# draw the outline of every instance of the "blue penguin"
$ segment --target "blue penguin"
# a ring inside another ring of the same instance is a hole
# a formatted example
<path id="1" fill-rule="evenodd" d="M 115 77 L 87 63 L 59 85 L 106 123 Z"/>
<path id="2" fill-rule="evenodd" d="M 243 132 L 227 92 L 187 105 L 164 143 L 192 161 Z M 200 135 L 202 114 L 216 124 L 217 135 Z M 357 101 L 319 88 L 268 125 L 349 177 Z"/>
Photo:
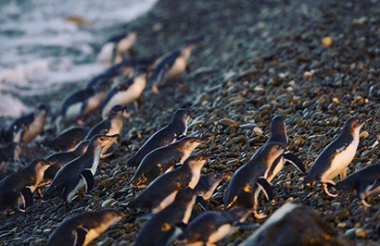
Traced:
<path id="1" fill-rule="evenodd" d="M 65 130 L 57 136 L 51 140 L 47 140 L 42 143 L 42 146 L 50 149 L 57 152 L 66 151 L 70 151 L 74 150 L 79 143 L 85 138 L 90 129 L 89 127 L 74 126 Z"/>
<path id="2" fill-rule="evenodd" d="M 0 211 L 11 208 L 19 211 L 24 212 L 26 208 L 33 204 L 33 198 L 32 193 L 36 190 L 38 185 L 43 179 L 44 174 L 45 170 L 49 168 L 53 164 L 53 162 L 40 159 L 37 159 L 24 168 L 16 172 L 9 175 L 0 181 Z"/>
<path id="3" fill-rule="evenodd" d="M 85 212 L 67 219 L 62 222 L 53 232 L 50 236 L 46 246 L 86 246 L 96 238 L 106 231 L 110 226 L 116 222 L 120 221 L 124 216 L 124 214 L 112 209 L 103 210 L 94 212 Z"/>
<path id="4" fill-rule="evenodd" d="M 224 238 L 236 232 L 239 227 L 239 223 L 242 223 L 246 220 L 250 213 L 250 210 L 245 208 L 239 207 L 235 207 L 230 210 L 226 211 L 210 211 L 203 213 L 197 217 L 186 226 L 182 234 L 177 239 L 181 241 L 187 245 L 191 246 L 202 245 L 212 246 L 213 245 Z"/>
<path id="5" fill-rule="evenodd" d="M 209 210 L 209 206 L 207 202 L 206 201 L 210 200 L 215 190 L 219 184 L 219 183 L 225 178 L 220 175 L 216 173 L 209 173 L 205 175 L 201 175 L 201 176 L 198 183 L 194 189 L 195 191 L 198 195 L 197 199 L 197 203 L 205 210 Z"/>
<path id="6" fill-rule="evenodd" d="M 362 119 L 355 117 L 351 117 L 346 122 L 341 133 L 339 134 L 337 138 L 324 149 L 315 162 L 309 173 L 304 180 L 304 185 L 314 181 L 318 181 L 322 183 L 323 188 L 326 194 L 333 197 L 337 197 L 337 194 L 331 194 L 328 189 L 327 184 L 335 186 L 334 178 L 340 174 L 343 180 L 346 176 L 347 168 L 353 159 L 359 144 L 360 130 L 365 123 Z"/>
<path id="7" fill-rule="evenodd" d="M 110 135 L 119 134 L 120 136 L 123 126 L 123 117 L 126 113 L 126 107 L 124 106 L 119 105 L 115 105 L 112 109 L 107 119 L 104 120 L 100 122 L 93 127 L 92 127 L 85 138 L 87 140 L 91 140 L 94 136 L 99 134 Z M 110 143 L 103 147 L 101 154 L 101 158 L 105 158 L 108 157 L 113 154 L 113 148 L 110 148 L 115 144 L 114 142 L 110 142 Z"/>
<path id="8" fill-rule="evenodd" d="M 14 121 L 5 132 L 5 136 L 8 141 L 12 141 L 18 144 L 22 147 L 26 146 L 30 142 L 36 137 L 44 132 L 44 129 L 47 119 L 50 108 L 46 105 L 40 105 L 35 112 L 22 116 Z"/>
<path id="9" fill-rule="evenodd" d="M 256 218 L 259 219 L 266 217 L 264 214 L 258 214 L 256 210 L 258 203 L 258 191 L 261 189 L 264 193 L 267 199 L 271 200 L 273 196 L 272 189 L 270 185 L 264 177 L 266 170 L 272 165 L 274 161 L 284 153 L 284 146 L 280 143 L 272 142 L 266 144 L 252 157 L 250 161 L 239 168 L 233 175 L 230 181 L 227 189 L 224 195 L 224 204 L 226 209 L 236 206 L 252 209 Z"/>
<path id="10" fill-rule="evenodd" d="M 147 80 L 147 72 L 146 68 L 140 68 L 136 72 L 132 78 L 128 78 L 127 80 L 111 89 L 108 93 L 103 103 L 102 108 L 102 116 L 104 120 L 109 114 L 112 108 L 116 105 L 120 105 L 127 106 L 140 98 L 145 88 Z"/>
<path id="11" fill-rule="evenodd" d="M 282 169 L 285 163 L 289 163 L 292 164 L 299 170 L 303 173 L 305 173 L 305 168 L 300 160 L 288 151 L 285 151 L 283 155 L 282 155 L 277 159 L 273 163 L 267 170 L 265 176 L 269 184 L 273 180 Z M 282 116 L 277 116 L 272 119 L 270 129 L 271 127 L 271 135 L 267 142 L 267 143 L 278 142 L 286 146 L 287 146 L 289 142 L 286 129 L 285 120 Z"/>
<path id="12" fill-rule="evenodd" d="M 200 144 L 202 140 L 196 137 L 184 137 L 178 141 L 171 144 L 167 146 L 156 149 L 149 153 L 141 162 L 135 174 L 132 178 L 131 183 L 140 188 L 143 188 L 150 184 L 153 180 L 162 174 L 170 171 L 179 163 L 183 163 L 189 157 L 196 147 Z"/>
<path id="13" fill-rule="evenodd" d="M 133 32 L 130 33 L 122 34 L 112 37 L 108 40 L 106 42 L 103 46 L 97 58 L 99 62 L 108 64 L 111 63 L 117 63 L 121 61 L 127 52 L 131 50 L 137 39 L 137 33 Z"/>
<path id="14" fill-rule="evenodd" d="M 371 206 L 365 201 L 365 197 L 372 195 L 380 193 L 380 164 L 378 163 L 366 167 L 352 174 L 345 179 L 336 183 L 335 189 L 340 190 L 349 191 L 356 190 L 358 196 L 364 206 L 369 207 Z"/>
<path id="15" fill-rule="evenodd" d="M 195 46 L 200 40 L 198 38 L 193 40 L 184 41 L 180 48 L 160 58 L 156 63 L 152 72 L 150 79 L 152 83 L 153 87 L 153 92 L 159 93 L 159 86 L 160 86 L 169 80 L 173 79 L 178 78 L 180 74 L 186 70 L 189 71 L 189 66 L 188 61 L 190 57 L 192 51 Z"/>
<path id="16" fill-rule="evenodd" d="M 168 206 L 164 209 L 158 213 L 153 215 L 153 217 L 142 227 L 136 240 L 134 246 L 167 246 L 172 244 L 176 238 L 181 232 L 181 230 L 179 227 L 180 224 L 187 224 L 190 218 L 196 198 L 196 193 L 192 189 L 188 187 L 179 191 L 175 197 L 174 201 Z"/>
<path id="17" fill-rule="evenodd" d="M 44 177 L 38 185 L 39 189 L 47 185 L 51 184 L 54 178 L 57 173 L 63 166 L 82 155 L 87 151 L 88 146 L 90 142 L 89 140 L 83 140 L 85 141 L 80 142 L 76 148 L 74 150 L 70 151 L 65 151 L 57 153 L 52 154 L 50 155 L 45 158 L 46 160 L 54 162 L 56 164 L 49 166 L 49 167 L 44 173 Z M 41 194 L 40 189 L 39 191 Z"/>
<path id="18" fill-rule="evenodd" d="M 146 208 L 151 209 L 153 213 L 157 213 L 166 207 L 173 202 L 176 195 L 178 191 L 188 186 L 192 189 L 194 189 L 198 182 L 200 178 L 200 174 L 201 170 L 205 163 L 209 158 L 201 156 L 191 156 L 186 160 L 184 164 L 173 170 L 159 177 L 155 180 L 144 190 L 128 204 L 130 208 Z"/>
<path id="19" fill-rule="evenodd" d="M 138 166 L 144 157 L 150 152 L 160 147 L 166 146 L 176 141 L 177 138 L 183 135 L 186 135 L 187 131 L 187 124 L 189 119 L 192 112 L 186 109 L 178 109 L 173 115 L 170 123 L 166 126 L 155 133 L 149 138 L 139 150 L 136 154 L 135 154 L 127 161 L 127 165 L 132 166 Z"/>
<path id="20" fill-rule="evenodd" d="M 86 88 L 78 90 L 67 97 L 64 101 L 61 107 L 59 114 L 56 119 L 56 124 L 59 131 L 61 122 L 73 122 L 78 121 L 79 123 L 81 119 L 89 115 L 97 109 L 101 104 L 105 98 L 109 87 L 106 82 L 102 82 L 95 87 L 97 88 Z"/>
<path id="21" fill-rule="evenodd" d="M 153 65 L 160 55 L 156 54 L 152 54 L 154 55 L 148 57 L 134 58 L 125 59 L 121 62 L 113 65 L 107 69 L 105 71 L 94 77 L 87 83 L 87 87 L 90 88 L 94 88 L 98 84 L 104 81 L 109 81 L 118 77 L 123 76 L 127 77 L 131 75 L 133 71 L 139 67 L 145 67 L 150 71 L 153 67 Z"/>
<path id="22" fill-rule="evenodd" d="M 43 199 L 46 200 L 58 196 L 62 196 L 63 199 L 69 203 L 72 201 L 78 190 L 85 186 L 87 192 L 91 190 L 94 184 L 94 176 L 97 170 L 100 160 L 100 156 L 102 148 L 116 139 L 120 140 L 120 135 L 114 135 L 110 136 L 104 135 L 96 135 L 91 140 L 86 152 L 81 156 L 68 163 L 57 172 L 52 183 L 44 194 Z"/>

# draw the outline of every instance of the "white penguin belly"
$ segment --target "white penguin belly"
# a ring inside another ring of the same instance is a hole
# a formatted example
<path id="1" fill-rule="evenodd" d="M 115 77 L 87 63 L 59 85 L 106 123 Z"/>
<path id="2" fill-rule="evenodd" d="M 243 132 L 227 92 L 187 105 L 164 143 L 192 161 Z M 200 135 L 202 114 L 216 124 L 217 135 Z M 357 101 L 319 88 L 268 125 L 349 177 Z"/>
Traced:
<path id="1" fill-rule="evenodd" d="M 182 57 L 178 57 L 172 67 L 168 70 L 166 74 L 166 78 L 172 78 L 176 77 L 180 74 L 185 70 L 187 65 L 187 61 Z"/>
<path id="2" fill-rule="evenodd" d="M 95 150 L 94 155 L 94 159 L 92 165 L 90 169 L 93 175 L 95 176 L 96 171 L 100 161 L 100 154 L 102 149 L 100 148 L 99 148 Z"/>
<path id="3" fill-rule="evenodd" d="M 182 221 L 184 224 L 188 224 L 189 221 L 192 213 L 193 207 L 196 201 L 196 197 L 194 196 L 192 200 L 188 205 L 186 209 L 184 217 Z"/>
<path id="4" fill-rule="evenodd" d="M 335 155 L 330 167 L 329 168 L 322 177 L 322 180 L 331 180 L 338 176 L 340 172 L 341 172 L 350 164 L 354 157 L 359 143 L 359 136 L 354 136 L 354 140 L 351 144 L 346 147 L 346 149 L 339 153 Z"/>
<path id="5" fill-rule="evenodd" d="M 120 41 L 117 46 L 118 51 L 122 52 L 126 52 L 126 51 L 130 50 L 135 43 L 136 41 L 136 37 L 131 35 L 128 35 L 128 36 Z"/>
<path id="6" fill-rule="evenodd" d="M 115 45 L 114 43 L 106 43 L 102 48 L 97 58 L 99 62 L 103 62 L 106 63 L 111 62 L 113 50 Z"/>
<path id="7" fill-rule="evenodd" d="M 43 132 L 43 130 L 45 123 L 45 118 L 41 116 L 39 118 L 38 116 L 35 120 L 29 127 L 25 132 L 23 138 L 23 142 L 26 144 L 33 140 L 37 135 Z"/>
<path id="8" fill-rule="evenodd" d="M 80 116 L 81 112 L 82 104 L 81 102 L 72 105 L 66 110 L 65 117 L 67 120 L 71 120 L 75 119 Z"/>
<path id="9" fill-rule="evenodd" d="M 209 238 L 208 242 L 211 243 L 215 243 L 219 241 L 228 235 L 232 233 L 232 231 L 233 227 L 229 224 L 225 224 L 218 228 L 218 230 L 210 235 Z"/>
<path id="10" fill-rule="evenodd" d="M 168 206 L 174 201 L 175 197 L 178 192 L 179 191 L 175 191 L 168 196 L 156 207 L 152 210 L 153 214 L 160 212 L 162 210 Z"/>
<path id="11" fill-rule="evenodd" d="M 198 173 L 193 173 L 191 180 L 188 186 L 192 189 L 194 189 L 197 184 L 198 184 L 200 177 L 200 173 L 196 172 Z"/>
<path id="12" fill-rule="evenodd" d="M 90 114 L 92 112 L 98 108 L 105 96 L 105 93 L 100 93 L 92 97 L 88 100 L 86 109 L 84 113 L 86 115 Z"/>
<path id="13" fill-rule="evenodd" d="M 91 242 L 98 237 L 99 237 L 100 234 L 95 230 L 94 229 L 90 229 L 89 231 L 88 229 L 87 235 L 86 233 L 84 244 L 83 244 L 84 246 L 89 244 Z"/>
<path id="14" fill-rule="evenodd" d="M 269 183 L 273 180 L 282 169 L 284 165 L 285 161 L 284 157 L 281 157 L 280 161 L 279 162 L 276 166 L 271 175 L 266 178 Z"/>
<path id="15" fill-rule="evenodd" d="M 67 197 L 67 202 L 70 204 L 77 192 L 85 186 L 85 182 L 84 178 L 81 178 L 78 183 L 74 189 L 70 191 Z"/>

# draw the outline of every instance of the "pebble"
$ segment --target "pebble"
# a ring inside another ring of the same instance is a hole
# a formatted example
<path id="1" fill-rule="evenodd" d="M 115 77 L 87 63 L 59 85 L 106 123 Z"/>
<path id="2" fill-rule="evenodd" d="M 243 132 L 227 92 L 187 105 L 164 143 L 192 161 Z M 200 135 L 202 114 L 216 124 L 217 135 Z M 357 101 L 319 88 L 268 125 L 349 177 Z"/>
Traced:
<path id="1" fill-rule="evenodd" d="M 101 204 L 102 209 L 103 208 L 107 208 L 110 207 L 113 202 L 115 202 L 115 199 L 109 199 L 105 201 Z"/>
<path id="2" fill-rule="evenodd" d="M 224 118 L 220 120 L 219 123 L 224 126 L 239 127 L 239 124 L 235 121 L 231 119 L 227 118 Z"/>

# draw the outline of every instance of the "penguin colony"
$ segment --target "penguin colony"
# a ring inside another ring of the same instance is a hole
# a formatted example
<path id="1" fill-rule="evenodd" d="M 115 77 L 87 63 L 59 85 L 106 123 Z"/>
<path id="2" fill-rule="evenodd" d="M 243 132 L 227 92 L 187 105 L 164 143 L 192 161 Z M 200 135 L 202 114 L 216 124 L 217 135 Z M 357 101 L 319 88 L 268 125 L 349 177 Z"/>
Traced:
<path id="1" fill-rule="evenodd" d="M 336 197 L 340 191 L 356 191 L 359 199 L 364 206 L 370 206 L 364 199 L 368 196 L 380 193 L 380 164 L 371 165 L 347 177 L 347 169 L 354 157 L 359 144 L 360 131 L 364 124 L 362 119 L 352 116 L 345 123 L 341 132 L 321 153 L 307 174 L 302 162 L 296 155 L 288 150 L 290 144 L 287 134 L 285 117 L 277 116 L 272 119 L 270 138 L 247 162 L 234 172 L 231 178 L 223 177 L 215 171 L 202 175 L 202 169 L 213 156 L 192 154 L 204 140 L 196 134 L 187 136 L 188 122 L 194 110 L 178 109 L 174 113 L 170 122 L 151 136 L 134 155 L 125 157 L 125 164 L 135 170 L 127 189 L 133 189 L 135 195 L 128 205 L 128 209 L 143 214 L 138 220 L 149 220 L 143 225 L 135 242 L 135 246 L 170 245 L 177 239 L 187 245 L 212 245 L 238 230 L 251 215 L 258 220 L 268 216 L 258 210 L 264 199 L 270 201 L 274 198 L 275 190 L 271 183 L 287 162 L 306 175 L 304 183 L 308 185 L 321 184 L 327 196 Z M 23 149 L 39 135 L 44 135 L 44 130 L 50 126 L 58 132 L 54 138 L 44 140 L 40 145 L 55 152 L 42 159 L 35 160 L 23 168 L 3 178 L 0 182 L 0 210 L 4 213 L 24 212 L 37 199 L 54 203 L 71 203 L 80 198 L 83 191 L 88 194 L 96 184 L 94 178 L 104 158 L 110 158 L 119 146 L 125 117 L 129 117 L 127 110 L 134 102 L 138 107 L 142 102 L 140 97 L 149 83 L 153 93 L 160 93 L 160 87 L 178 78 L 185 71 L 189 71 L 189 60 L 192 50 L 201 40 L 194 39 L 183 42 L 178 49 L 165 55 L 146 58 L 128 57 L 137 39 L 137 33 L 130 33 L 111 38 L 104 46 L 99 55 L 99 61 L 112 64 L 105 72 L 91 79 L 85 88 L 75 91 L 66 98 L 58 112 L 54 112 L 46 105 L 39 106 L 35 112 L 22 116 L 1 132 L 1 160 L 5 163 L 12 159 L 18 160 Z M 74 246 L 87 245 L 114 224 L 129 215 L 112 209 L 107 209 L 94 212 L 88 211 L 64 220 L 50 235 L 47 246 Z M 224 193 L 224 211 L 205 211 L 191 221 L 193 206 L 200 206 L 204 211 L 209 209 L 208 201 L 222 180 L 227 180 L 228 186 Z M 90 114 L 99 114 L 103 120 L 90 127 L 83 124 Z M 61 127 L 76 124 L 66 130 Z M 335 183 L 336 176 L 340 176 L 340 181 Z M 40 198 L 34 197 L 35 190 Z"/>

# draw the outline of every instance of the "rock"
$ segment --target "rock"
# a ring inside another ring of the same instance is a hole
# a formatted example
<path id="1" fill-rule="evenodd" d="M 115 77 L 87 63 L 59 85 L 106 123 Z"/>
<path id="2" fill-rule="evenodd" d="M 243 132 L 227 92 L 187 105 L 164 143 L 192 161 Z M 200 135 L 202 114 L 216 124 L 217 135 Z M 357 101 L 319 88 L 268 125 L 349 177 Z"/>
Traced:
<path id="1" fill-rule="evenodd" d="M 367 234 L 365 229 L 359 228 L 357 229 L 356 229 L 355 233 L 356 237 L 361 238 L 359 239 L 364 239 L 366 238 L 366 234 Z"/>
<path id="2" fill-rule="evenodd" d="M 231 119 L 225 118 L 224 118 L 220 120 L 219 123 L 224 126 L 239 127 L 239 124 L 235 121 Z"/>
<path id="3" fill-rule="evenodd" d="M 344 239 L 339 237 L 335 231 L 329 225 L 322 222 L 312 209 L 306 206 L 300 205 L 294 203 L 288 202 L 277 210 L 266 222 L 247 239 L 238 246 L 261 246 L 274 245 L 278 246 L 295 245 L 309 246 L 318 245 L 330 246 L 351 245 L 351 243 Z"/>
<path id="4" fill-rule="evenodd" d="M 110 207 L 113 202 L 115 202 L 115 199 L 109 199 L 105 201 L 101 204 L 102 209 L 103 208 L 105 208 Z"/>
<path id="5" fill-rule="evenodd" d="M 322 42 L 322 46 L 325 47 L 330 47 L 332 43 L 332 38 L 328 36 L 324 38 L 323 38 L 321 42 Z"/>

